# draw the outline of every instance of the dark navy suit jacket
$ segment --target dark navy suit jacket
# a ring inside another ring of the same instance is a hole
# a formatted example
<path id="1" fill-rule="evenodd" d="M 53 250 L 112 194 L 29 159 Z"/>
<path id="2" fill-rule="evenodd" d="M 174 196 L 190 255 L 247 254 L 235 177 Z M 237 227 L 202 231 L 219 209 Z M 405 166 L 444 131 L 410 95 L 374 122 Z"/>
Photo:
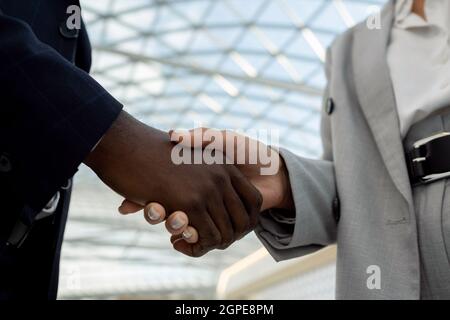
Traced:
<path id="1" fill-rule="evenodd" d="M 91 50 L 84 24 L 80 30 L 72 30 L 65 24 L 70 15 L 66 12 L 69 5 L 79 5 L 77 0 L 0 0 L 0 298 L 52 299 L 56 298 L 60 250 L 71 190 L 65 191 L 61 189 L 76 172 L 78 167 L 120 113 L 122 106 L 88 75 L 91 62 Z M 26 239 L 19 248 L 6 245 L 13 227 L 18 220 L 31 228 Z M 57 191 L 61 191 L 62 199 L 59 203 L 56 214 L 38 221 L 34 219 Z"/>

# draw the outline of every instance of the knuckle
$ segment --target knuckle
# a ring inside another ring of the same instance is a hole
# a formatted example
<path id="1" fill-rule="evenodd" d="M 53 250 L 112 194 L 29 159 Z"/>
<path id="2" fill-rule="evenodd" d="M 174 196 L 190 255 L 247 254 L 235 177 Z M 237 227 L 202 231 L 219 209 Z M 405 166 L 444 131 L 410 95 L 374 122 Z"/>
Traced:
<path id="1" fill-rule="evenodd" d="M 234 241 L 234 236 L 232 234 L 228 234 L 222 237 L 223 246 L 226 248 L 230 246 Z"/>
<path id="2" fill-rule="evenodd" d="M 223 239 L 222 235 L 218 233 L 213 233 L 211 241 L 212 239 L 213 244 L 217 245 L 221 245 L 219 244 L 223 243 Z"/>
<path id="3" fill-rule="evenodd" d="M 188 206 L 187 206 L 191 211 L 192 212 L 198 212 L 202 210 L 203 208 L 203 203 L 202 199 L 198 196 L 191 196 L 191 198 L 188 203 Z"/>
<path id="4" fill-rule="evenodd" d="M 236 228 L 236 234 L 239 236 L 246 233 L 248 231 L 250 224 L 250 223 L 249 219 L 245 219 L 245 221 L 239 224 Z"/>
<path id="5" fill-rule="evenodd" d="M 205 235 L 202 241 L 202 247 L 211 249 L 215 248 L 219 246 L 223 243 L 222 235 L 218 233 L 212 233 L 212 232 L 206 235 Z"/>
<path id="6" fill-rule="evenodd" d="M 212 180 L 213 178 L 213 182 L 216 186 L 219 185 L 221 186 L 222 185 L 227 181 L 227 179 L 224 173 L 220 172 L 217 172 L 213 175 Z"/>
<path id="7" fill-rule="evenodd" d="M 258 225 L 259 221 L 258 216 L 255 216 L 250 219 L 249 228 L 249 230 L 252 230 Z"/>
<path id="8" fill-rule="evenodd" d="M 197 258 L 201 257 L 202 256 L 207 252 L 202 245 L 197 245 L 193 247 L 192 252 L 192 257 Z"/>
<path id="9" fill-rule="evenodd" d="M 240 227 L 236 228 L 236 234 L 238 237 L 247 231 L 247 227 Z"/>
<path id="10" fill-rule="evenodd" d="M 203 189 L 204 194 L 209 196 L 207 197 L 210 197 L 211 195 L 215 195 L 219 193 L 217 192 L 216 192 L 218 188 L 218 184 L 216 182 L 215 178 L 211 178 L 210 180 L 207 180 L 204 182 Z"/>

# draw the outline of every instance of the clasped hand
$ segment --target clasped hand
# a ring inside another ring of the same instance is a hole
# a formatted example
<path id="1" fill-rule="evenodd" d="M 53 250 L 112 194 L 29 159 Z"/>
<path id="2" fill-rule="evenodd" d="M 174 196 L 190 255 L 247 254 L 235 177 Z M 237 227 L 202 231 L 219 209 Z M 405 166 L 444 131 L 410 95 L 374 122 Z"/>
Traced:
<path id="1" fill-rule="evenodd" d="M 224 249 L 254 229 L 258 222 L 259 214 L 264 208 L 283 207 L 288 203 L 284 194 L 287 177 L 284 169 L 274 176 L 261 176 L 258 169 L 260 165 L 204 164 L 174 164 L 171 160 L 171 151 L 174 146 L 174 141 L 180 141 L 194 157 L 195 152 L 202 152 L 203 145 L 193 145 L 190 138 L 195 131 L 180 133 L 171 133 L 172 138 L 166 133 L 149 127 L 124 113 L 115 123 L 85 162 L 110 187 L 126 199 L 118 209 L 121 214 L 130 214 L 143 210 L 146 221 L 151 224 L 157 224 L 165 221 L 167 229 L 171 234 L 171 241 L 175 249 L 189 256 L 198 257 L 213 249 Z M 221 151 L 219 147 L 215 152 L 226 151 L 226 140 Z"/>
<path id="2" fill-rule="evenodd" d="M 191 225 L 188 214 L 182 211 L 176 211 L 168 215 L 165 209 L 161 204 L 154 202 L 148 204 L 144 207 L 125 199 L 119 208 L 119 212 L 125 215 L 143 210 L 144 217 L 148 223 L 152 225 L 162 223 L 165 219 L 165 226 L 167 230 L 171 235 L 170 241 L 176 250 L 186 254 L 189 253 L 189 246 L 199 241 L 199 234 L 196 228 Z M 280 185 L 283 180 L 279 177 L 286 173 L 282 170 L 279 171 L 280 175 L 274 177 L 268 176 L 261 176 L 259 170 L 261 165 L 255 164 L 247 164 L 238 164 L 237 167 L 256 188 L 261 194 L 263 198 L 261 209 L 262 211 L 271 207 L 287 207 L 286 204 L 289 200 L 283 199 L 283 196 L 276 190 L 282 190 L 287 187 Z M 206 140 L 202 140 L 201 145 L 194 144 L 194 135 L 199 134 L 196 131 L 212 130 L 210 129 L 196 129 L 188 132 L 170 132 L 171 140 L 179 143 L 185 147 L 190 148 L 204 148 L 210 141 Z M 249 146 L 254 144 L 248 143 L 249 138 L 243 139 L 234 139 L 237 135 L 228 133 L 228 137 L 225 136 L 225 131 L 222 131 L 224 145 L 220 148 L 215 150 L 225 153 L 226 149 L 226 144 L 231 142 L 230 140 L 247 142 L 245 147 L 236 145 L 233 155 L 237 155 L 237 149 L 250 154 Z M 245 232 L 239 233 L 238 231 L 236 240 L 244 236 Z M 229 241 L 221 249 L 225 248 L 234 241 Z M 258 147 L 268 148 L 260 142 Z M 253 225 L 243 229 L 252 229 Z M 217 135 L 217 131 L 213 131 L 213 135 Z M 287 176 L 284 177 L 286 183 Z"/>

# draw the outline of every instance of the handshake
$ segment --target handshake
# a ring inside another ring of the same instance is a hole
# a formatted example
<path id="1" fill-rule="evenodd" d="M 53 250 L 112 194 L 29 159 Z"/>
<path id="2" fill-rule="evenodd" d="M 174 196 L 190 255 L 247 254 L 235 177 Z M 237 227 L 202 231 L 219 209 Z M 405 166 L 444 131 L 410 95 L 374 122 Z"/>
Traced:
<path id="1" fill-rule="evenodd" d="M 258 223 L 260 212 L 270 208 L 284 208 L 289 209 L 293 207 L 288 175 L 280 156 L 276 151 L 257 141 L 236 134 L 223 131 L 214 131 L 201 141 L 192 138 L 198 134 L 202 135 L 206 129 L 198 129 L 183 133 L 175 132 L 166 133 L 147 126 L 123 111 L 94 149 L 83 162 L 92 169 L 105 184 L 125 198 L 119 209 L 120 214 L 130 214 L 143 210 L 146 221 L 151 224 L 157 224 L 165 221 L 174 249 L 192 257 L 198 257 L 214 249 L 224 249 L 254 229 Z M 177 163 L 172 160 L 175 145 L 182 147 L 183 158 L 198 159 L 218 135 L 223 138 L 214 143 L 214 148 L 207 151 L 215 158 L 223 160 L 210 163 L 191 161 L 196 164 Z M 269 164 L 258 157 L 263 152 L 270 157 L 271 165 L 276 162 L 276 168 L 271 175 L 262 175 L 260 171 Z M 246 159 L 253 158 L 257 161 L 242 161 L 244 154 Z"/>

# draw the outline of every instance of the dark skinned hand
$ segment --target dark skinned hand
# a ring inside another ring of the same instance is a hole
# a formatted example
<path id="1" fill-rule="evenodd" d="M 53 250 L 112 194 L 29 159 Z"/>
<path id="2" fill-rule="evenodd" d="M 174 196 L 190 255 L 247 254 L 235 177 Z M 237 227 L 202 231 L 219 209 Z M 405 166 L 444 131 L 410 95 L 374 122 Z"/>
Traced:
<path id="1" fill-rule="evenodd" d="M 223 249 L 253 229 L 257 223 L 262 200 L 261 195 L 239 170 L 232 165 L 181 164 L 176 166 L 171 158 L 172 144 L 167 133 L 152 128 L 138 121 L 123 111 L 96 147 L 85 160 L 85 164 L 89 166 L 105 184 L 125 198 L 140 206 L 155 202 L 161 204 L 169 212 L 180 210 L 188 214 L 189 224 L 198 231 L 198 240 L 195 244 L 181 241 L 174 243 L 175 249 L 189 256 L 198 257 L 213 249 Z M 201 150 L 192 150 L 191 152 L 201 152 Z"/>

